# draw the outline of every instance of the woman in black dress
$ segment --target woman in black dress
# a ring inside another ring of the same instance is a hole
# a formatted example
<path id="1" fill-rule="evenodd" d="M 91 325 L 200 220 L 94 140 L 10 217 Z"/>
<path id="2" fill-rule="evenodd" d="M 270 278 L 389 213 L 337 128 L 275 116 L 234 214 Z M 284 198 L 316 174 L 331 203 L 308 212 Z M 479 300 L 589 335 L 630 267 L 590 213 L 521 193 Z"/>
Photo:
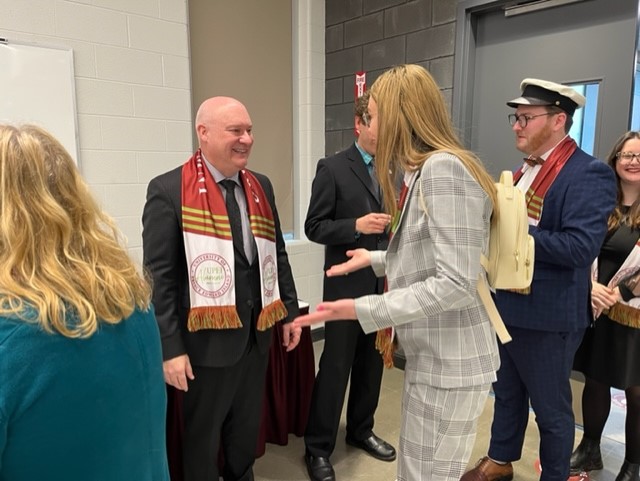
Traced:
<path id="1" fill-rule="evenodd" d="M 618 188 L 617 204 L 609 219 L 609 231 L 593 268 L 592 306 L 596 320 L 587 332 L 575 358 L 574 369 L 584 373 L 586 379 L 582 399 L 584 423 L 584 436 L 571 458 L 571 473 L 603 468 L 600 446 L 600 439 L 610 411 L 611 400 L 610 387 L 625 390 L 627 402 L 625 460 L 615 481 L 639 481 L 640 455 L 640 178 L 640 132 L 631 131 L 619 138 L 608 157 L 608 162 L 616 173 Z"/>

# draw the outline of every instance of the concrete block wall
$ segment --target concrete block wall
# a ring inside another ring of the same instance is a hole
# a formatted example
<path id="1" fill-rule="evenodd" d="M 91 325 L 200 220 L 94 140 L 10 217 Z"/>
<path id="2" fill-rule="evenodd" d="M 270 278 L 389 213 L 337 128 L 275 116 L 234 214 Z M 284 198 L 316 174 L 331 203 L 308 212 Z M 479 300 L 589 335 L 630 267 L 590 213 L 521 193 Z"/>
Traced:
<path id="1" fill-rule="evenodd" d="M 451 105 L 453 81 L 453 61 L 455 37 L 455 20 L 457 0 L 326 0 L 326 35 L 325 39 L 326 57 L 325 110 L 325 154 L 328 155 L 345 148 L 353 142 L 353 110 L 355 71 L 366 71 L 368 88 L 382 72 L 394 65 L 405 63 L 419 64 L 428 69 L 440 86 L 446 101 Z"/>
<path id="2" fill-rule="evenodd" d="M 321 301 L 322 293 L 324 250 L 323 246 L 311 242 L 304 236 L 304 226 L 317 160 L 324 156 L 324 118 L 325 100 L 324 96 L 325 68 L 324 52 L 325 26 L 325 9 L 324 0 L 292 0 L 294 17 L 293 42 L 294 59 L 293 64 L 294 74 L 294 191 L 296 200 L 294 204 L 294 219 L 296 240 L 287 242 L 287 250 L 294 277 L 299 298 L 310 303 L 312 309 Z"/>
<path id="3" fill-rule="evenodd" d="M 153 177 L 182 163 L 192 152 L 192 134 L 188 31 L 187 20 L 187 0 L 0 0 L 0 36 L 12 41 L 73 48 L 77 115 L 79 136 L 79 169 L 107 212 L 114 217 L 127 239 L 130 252 L 136 260 L 141 261 L 141 217 L 148 181 Z"/>

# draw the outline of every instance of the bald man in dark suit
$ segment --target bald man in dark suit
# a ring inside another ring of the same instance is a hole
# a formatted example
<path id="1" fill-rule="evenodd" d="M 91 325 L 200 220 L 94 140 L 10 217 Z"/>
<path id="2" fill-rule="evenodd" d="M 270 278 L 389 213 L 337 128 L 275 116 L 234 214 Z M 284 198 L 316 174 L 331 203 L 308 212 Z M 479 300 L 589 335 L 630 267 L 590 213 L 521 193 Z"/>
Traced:
<path id="1" fill-rule="evenodd" d="M 200 148 L 185 164 L 152 180 L 149 185 L 143 217 L 143 239 L 144 263 L 153 277 L 153 301 L 162 339 L 165 382 L 184 392 L 184 481 L 217 481 L 221 474 L 225 481 L 252 481 L 265 378 L 273 325 L 280 321 L 283 331 L 284 348 L 291 351 L 299 342 L 301 329 L 291 327 L 290 323 L 298 313 L 297 295 L 281 231 L 272 185 L 266 176 L 246 169 L 253 142 L 251 119 L 244 105 L 234 98 L 214 97 L 200 105 L 195 122 Z M 224 456 L 224 470 L 219 474 L 218 451 L 221 446 Z"/>

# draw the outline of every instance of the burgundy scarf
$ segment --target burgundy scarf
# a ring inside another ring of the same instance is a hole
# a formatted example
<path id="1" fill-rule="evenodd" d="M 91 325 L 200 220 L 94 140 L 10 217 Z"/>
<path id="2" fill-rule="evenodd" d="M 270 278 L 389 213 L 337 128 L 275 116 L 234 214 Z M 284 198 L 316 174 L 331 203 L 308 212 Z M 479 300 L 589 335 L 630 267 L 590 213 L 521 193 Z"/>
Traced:
<path id="1" fill-rule="evenodd" d="M 191 305 L 188 317 L 188 331 L 204 329 L 220 329 L 241 328 L 242 324 L 236 309 L 234 257 L 232 235 L 224 198 L 218 185 L 205 165 L 199 149 L 182 167 L 182 221 L 186 260 L 189 271 L 189 284 Z M 242 170 L 238 175 L 243 186 L 249 215 L 251 230 L 256 242 L 261 278 L 262 309 L 258 317 L 257 330 L 264 331 L 288 315 L 280 296 L 278 283 L 275 221 L 271 207 L 257 178 L 250 171 Z"/>

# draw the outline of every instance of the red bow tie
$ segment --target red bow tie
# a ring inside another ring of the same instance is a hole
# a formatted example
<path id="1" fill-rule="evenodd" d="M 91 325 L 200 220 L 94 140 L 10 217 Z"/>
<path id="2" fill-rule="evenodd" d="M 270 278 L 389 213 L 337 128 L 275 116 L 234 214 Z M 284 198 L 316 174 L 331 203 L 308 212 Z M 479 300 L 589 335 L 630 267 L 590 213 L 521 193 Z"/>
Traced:
<path id="1" fill-rule="evenodd" d="M 540 165 L 544 163 L 544 159 L 538 156 L 530 156 L 528 157 L 523 159 L 529 166 L 533 167 L 537 165 Z"/>

